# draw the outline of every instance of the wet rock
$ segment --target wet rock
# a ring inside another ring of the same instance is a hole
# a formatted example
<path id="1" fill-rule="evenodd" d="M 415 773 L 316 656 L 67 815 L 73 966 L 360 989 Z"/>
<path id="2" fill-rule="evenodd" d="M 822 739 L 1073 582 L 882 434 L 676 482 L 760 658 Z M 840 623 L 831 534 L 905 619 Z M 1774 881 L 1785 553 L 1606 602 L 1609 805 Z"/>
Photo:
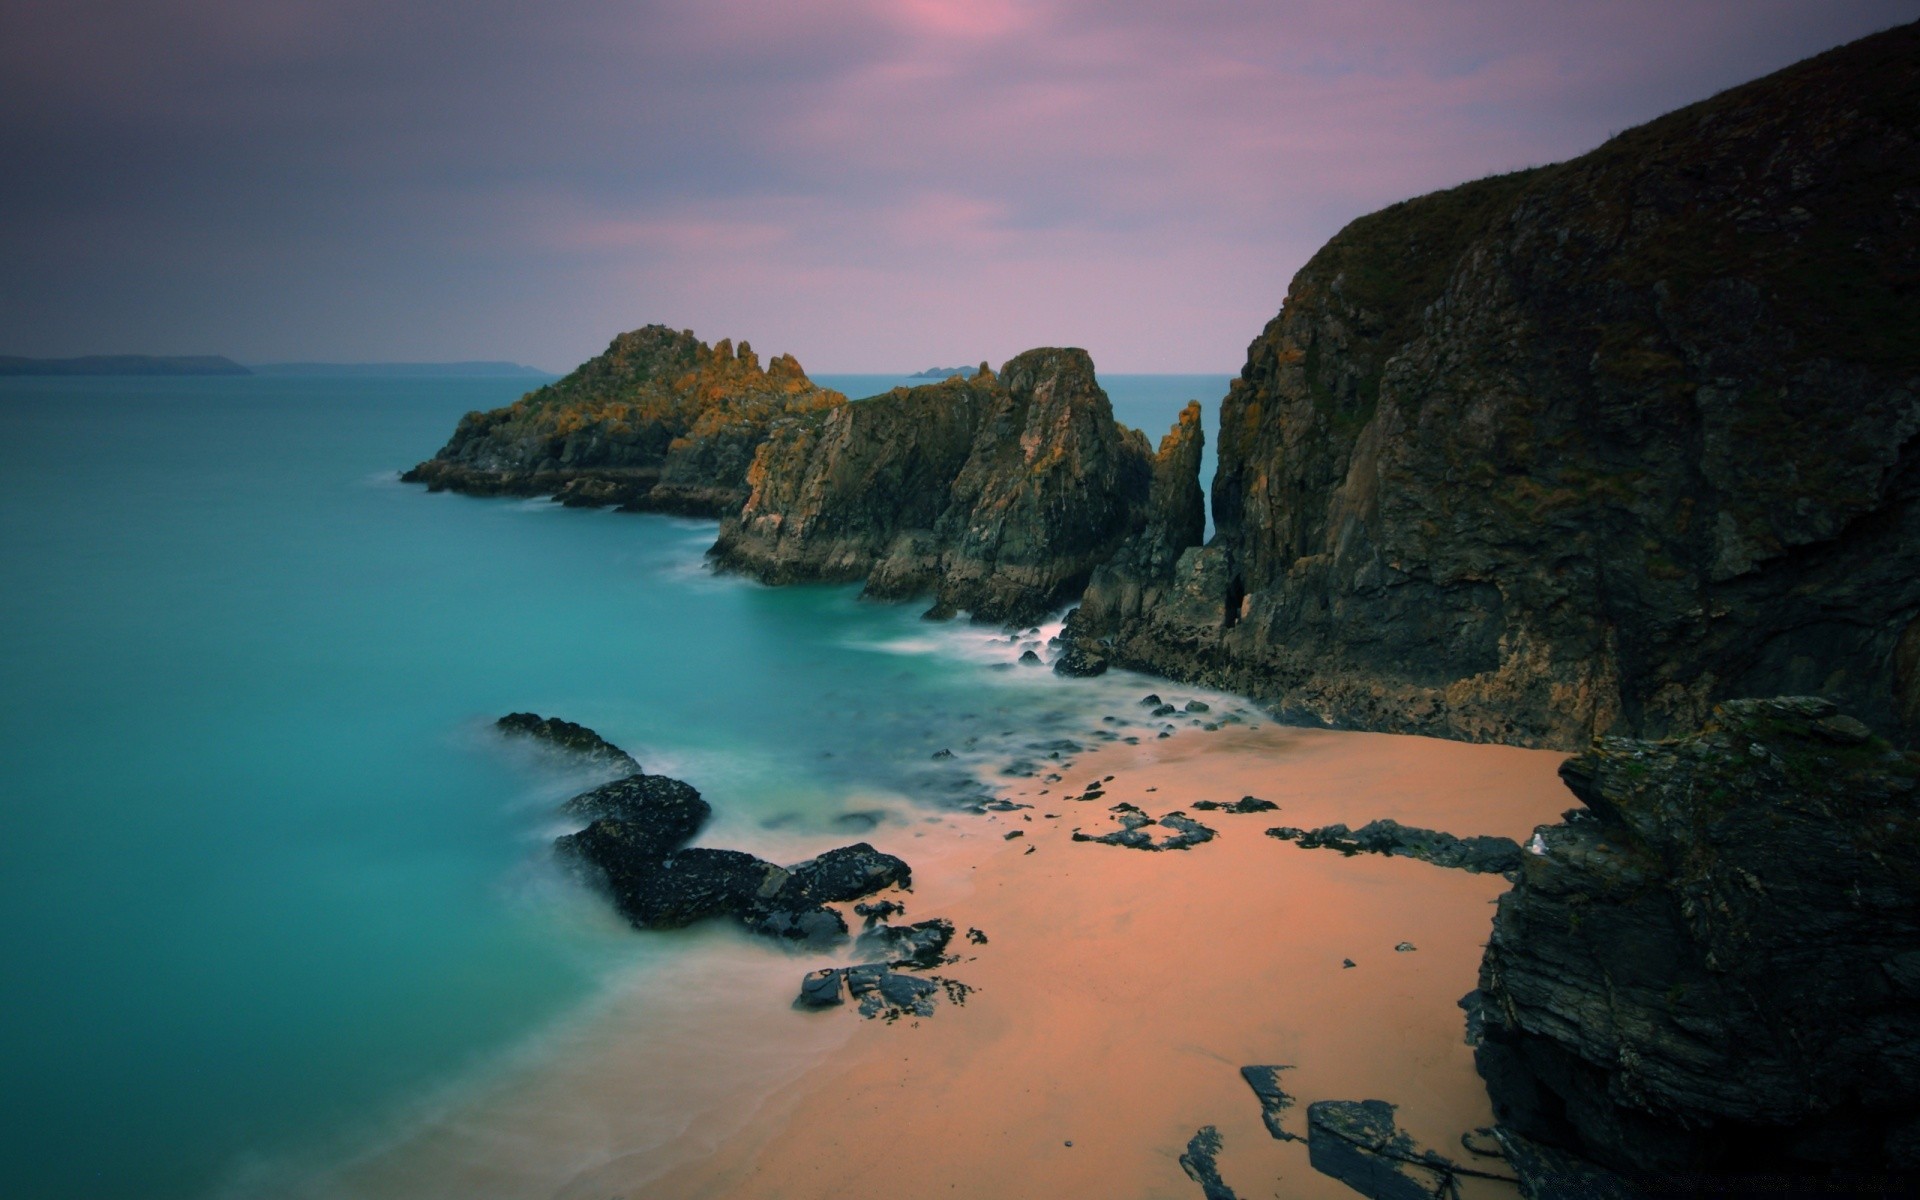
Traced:
<path id="1" fill-rule="evenodd" d="M 934 752 L 930 758 L 937 760 L 954 758 L 951 749 L 944 748 Z"/>
<path id="2" fill-rule="evenodd" d="M 1292 1141 L 1301 1140 L 1298 1136 L 1283 1128 L 1282 1119 L 1285 1113 L 1295 1105 L 1295 1099 L 1280 1086 L 1280 1073 L 1294 1068 L 1289 1065 L 1271 1065 L 1267 1066 L 1243 1066 L 1239 1071 L 1260 1102 L 1263 1121 L 1271 1135 L 1277 1140 Z"/>
<path id="3" fill-rule="evenodd" d="M 940 965 L 955 931 L 953 922 L 937 918 L 905 926 L 875 925 L 870 927 L 856 940 L 854 951 L 864 962 L 885 962 L 892 966 L 928 969 Z"/>
<path id="4" fill-rule="evenodd" d="M 1119 830 L 1099 836 L 1088 835 L 1078 829 L 1072 830 L 1071 839 L 1077 842 L 1092 842 L 1150 851 L 1184 850 L 1212 839 L 1216 835 L 1214 830 L 1178 812 L 1171 813 L 1156 819 L 1132 805 L 1123 803 L 1113 806 L 1114 820 L 1121 826 Z M 1156 826 L 1171 831 L 1157 841 L 1152 831 Z"/>
<path id="5" fill-rule="evenodd" d="M 1217 1168 L 1216 1159 L 1223 1147 L 1223 1140 L 1216 1127 L 1210 1125 L 1202 1127 L 1190 1140 L 1185 1151 L 1179 1158 L 1180 1165 L 1188 1177 L 1201 1185 L 1205 1200 L 1238 1200 L 1236 1193 L 1224 1182 Z"/>
<path id="6" fill-rule="evenodd" d="M 1215 801 L 1197 801 L 1192 807 L 1203 810 L 1215 810 L 1233 814 L 1246 814 L 1275 811 L 1280 807 L 1276 803 L 1250 796 L 1245 796 L 1239 800 L 1225 804 Z"/>
<path id="7" fill-rule="evenodd" d="M 1026 665 L 1035 666 L 1042 665 L 1042 660 L 1038 654 L 1030 649 L 1022 652 L 1018 660 L 1021 664 Z"/>
<path id="8" fill-rule="evenodd" d="M 1141 705 L 1150 708 L 1158 707 L 1164 703 L 1163 699 L 1156 693 L 1150 693 L 1137 701 Z"/>
<path id="9" fill-rule="evenodd" d="M 1521 847 L 1511 839 L 1491 836 L 1458 837 L 1444 832 L 1404 826 L 1393 820 L 1375 820 L 1355 831 L 1340 823 L 1309 830 L 1292 827 L 1276 827 L 1267 831 L 1268 836 L 1296 842 L 1304 848 L 1330 848 L 1349 856 L 1363 852 L 1415 858 L 1436 865 L 1479 873 L 1512 874 L 1520 868 Z"/>
<path id="10" fill-rule="evenodd" d="M 1003 836 L 1003 840 L 1012 840 L 1026 836 L 1024 831 L 1019 830 L 1007 831 Z"/>
<path id="11" fill-rule="evenodd" d="M 900 974 L 883 964 L 846 968 L 846 978 L 850 994 L 857 1000 L 862 1017 L 895 1020 L 903 1016 L 929 1017 L 933 1015 L 937 998 L 941 990 L 938 978 Z"/>
<path id="12" fill-rule="evenodd" d="M 1540 827 L 1514 889 L 1501 898 L 1479 976 L 1486 1033 L 1475 1054 L 1500 1125 L 1532 1141 L 1565 1148 L 1619 1173 L 1810 1176 L 1843 1188 L 1845 1172 L 1896 1173 L 1920 1169 L 1908 1136 L 1920 1107 L 1920 997 L 1907 985 L 1904 965 L 1920 953 L 1920 760 L 1881 741 L 1833 737 L 1836 707 L 1822 698 L 1728 701 L 1698 734 L 1658 742 L 1605 737 L 1561 767 L 1561 776 L 1584 805 L 1561 824 Z"/>
<path id="13" fill-rule="evenodd" d="M 566 858 L 599 868 L 618 910 L 639 928 L 676 928 L 713 916 L 744 913 L 750 906 L 777 893 L 789 881 L 784 869 L 743 852 L 707 849 L 684 849 L 663 857 L 657 853 L 651 838 L 613 818 L 602 818 L 577 833 L 556 839 L 556 849 Z"/>
<path id="14" fill-rule="evenodd" d="M 633 854 L 662 857 L 691 840 L 709 817 L 712 810 L 693 787 L 675 778 L 635 773 L 572 797 L 560 807 L 563 815 L 589 821 L 607 817 L 622 823 Z"/>
<path id="15" fill-rule="evenodd" d="M 828 903 L 855 900 L 892 886 L 907 887 L 911 886 L 911 869 L 903 859 L 879 851 L 863 842 L 833 850 L 789 868 L 792 888 L 812 901 Z"/>
<path id="16" fill-rule="evenodd" d="M 1190 713 L 1205 713 L 1210 711 L 1210 705 L 1202 701 L 1196 699 L 1190 700 L 1184 705 L 1184 711 Z"/>
<path id="17" fill-rule="evenodd" d="M 840 968 L 829 968 L 809 972 L 803 979 L 794 1007 L 802 1009 L 820 1009 L 842 1005 L 845 1001 L 845 970 Z"/>
<path id="18" fill-rule="evenodd" d="M 1177 711 L 1173 705 L 1163 703 L 1151 710 L 1150 716 L 1157 717 L 1161 717 L 1176 713 Z"/>
<path id="19" fill-rule="evenodd" d="M 857 903 L 853 906 L 855 914 L 863 918 L 866 926 L 870 927 L 877 922 L 892 916 L 904 914 L 906 910 L 904 904 L 893 900 Z"/>
<path id="20" fill-rule="evenodd" d="M 799 949 L 824 950 L 845 941 L 849 933 L 844 918 L 836 911 L 821 904 L 799 909 L 770 905 L 749 904 L 739 915 L 746 928 L 756 934 L 795 944 Z"/>
<path id="21" fill-rule="evenodd" d="M 530 712 L 511 713 L 495 721 L 496 728 L 504 735 L 532 740 L 594 764 L 625 772 L 638 773 L 642 768 L 631 756 L 587 727 L 558 718 L 545 718 Z"/>
<path id="22" fill-rule="evenodd" d="M 1104 674 L 1109 668 L 1108 658 L 1094 646 L 1076 642 L 1066 644 L 1053 662 L 1053 671 L 1059 675 L 1073 677 L 1094 677 Z"/>
<path id="23" fill-rule="evenodd" d="M 1377 1100 L 1358 1101 L 1323 1101 L 1309 1105 L 1307 1112 L 1309 1161 L 1314 1168 L 1373 1200 L 1429 1200 L 1444 1193 L 1457 1166 L 1435 1152 L 1420 1149 L 1396 1124 L 1393 1105 Z"/>
<path id="24" fill-rule="evenodd" d="M 984 945 L 988 943 L 988 937 L 984 932 L 976 928 L 969 927 L 966 933 L 968 940 L 975 944 Z"/>

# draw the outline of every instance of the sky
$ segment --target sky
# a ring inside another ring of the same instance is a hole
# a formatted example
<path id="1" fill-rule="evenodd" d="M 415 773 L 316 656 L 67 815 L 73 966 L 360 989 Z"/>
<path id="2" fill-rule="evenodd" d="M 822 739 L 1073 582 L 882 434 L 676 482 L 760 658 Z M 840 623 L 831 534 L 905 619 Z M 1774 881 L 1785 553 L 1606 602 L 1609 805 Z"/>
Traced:
<path id="1" fill-rule="evenodd" d="M 1409 195 L 1585 152 L 1623 128 L 1920 13 L 1917 0 L 631 0 L 0 0 L 0 354 L 221 353 L 249 362 L 510 359 L 562 371 L 600 350 L 616 332 L 656 322 L 796 355 L 811 372 L 898 371 L 1007 358 L 1036 344 L 1085 346 L 1103 372 L 1233 372 L 1313 251 L 1350 219 Z"/>

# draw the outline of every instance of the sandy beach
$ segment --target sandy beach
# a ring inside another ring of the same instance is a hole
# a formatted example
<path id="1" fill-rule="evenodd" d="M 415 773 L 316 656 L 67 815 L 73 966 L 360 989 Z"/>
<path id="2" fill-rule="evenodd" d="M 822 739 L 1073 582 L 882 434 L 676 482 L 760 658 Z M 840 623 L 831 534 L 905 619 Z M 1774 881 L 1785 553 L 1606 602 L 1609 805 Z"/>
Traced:
<path id="1" fill-rule="evenodd" d="M 1495 900 L 1507 882 L 1406 859 L 1305 849 L 1263 835 L 1268 827 L 1393 818 L 1410 825 L 1521 838 L 1574 803 L 1554 773 L 1564 754 L 1416 738 L 1259 725 L 1106 746 L 1079 756 L 1060 783 L 1020 780 L 1000 793 L 1031 810 L 933 816 L 876 830 L 871 840 L 914 863 L 905 921 L 951 918 L 960 959 L 937 972 L 974 988 L 962 1007 L 942 1001 L 929 1019 L 863 1020 L 849 1007 L 807 1013 L 788 1007 L 804 972 L 831 960 L 777 954 L 722 927 L 676 935 L 694 942 L 683 973 L 645 974 L 489 1087 L 420 1122 L 409 1137 L 334 1174 L 315 1195 L 803 1199 L 858 1195 L 986 1197 L 1199 1197 L 1177 1160 L 1203 1125 L 1221 1132 L 1220 1175 L 1241 1197 L 1351 1197 L 1345 1186 L 1310 1169 L 1305 1144 L 1273 1139 L 1239 1067 L 1286 1064 L 1281 1083 L 1298 1101 L 1285 1126 L 1303 1136 L 1308 1102 L 1387 1099 L 1415 1140 L 1460 1160 L 1459 1134 L 1491 1122 L 1455 1001 L 1473 987 Z M 1184 851 L 1147 852 L 1071 838 L 1115 830 L 1110 806 L 1124 800 L 1156 816 L 1182 809 L 1218 831 L 1214 840 Z M 1194 810 L 1196 800 L 1232 801 L 1249 794 L 1278 803 L 1279 811 L 1238 814 Z M 1511 1186 L 1466 1180 L 1468 1195 L 1514 1195 Z M 1089 782 L 1110 777 L 1101 800 L 1075 799 Z"/>
<path id="2" fill-rule="evenodd" d="M 1177 1160 L 1195 1131 L 1211 1123 L 1223 1134 L 1220 1173 L 1242 1196 L 1337 1197 L 1353 1193 L 1309 1168 L 1304 1144 L 1274 1140 L 1238 1067 L 1287 1063 L 1284 1084 L 1300 1101 L 1289 1124 L 1304 1135 L 1304 1104 L 1319 1099 L 1389 1099 L 1416 1140 L 1460 1159 L 1458 1134 L 1491 1121 L 1455 1001 L 1473 986 L 1494 900 L 1507 883 L 1402 859 L 1306 850 L 1263 836 L 1269 826 L 1392 819 L 1457 832 L 1525 836 L 1573 803 L 1554 774 L 1563 754 L 1371 734 L 1308 731 L 1267 726 L 1108 747 L 1077 760 L 1061 785 L 1011 789 L 1032 811 L 984 816 L 920 852 L 907 920 L 943 915 L 990 938 L 944 972 L 977 988 L 966 1004 L 921 1021 L 861 1022 L 844 1010 L 795 1015 L 804 1024 L 856 1021 L 854 1036 L 697 1161 L 633 1187 L 634 1164 L 610 1163 L 577 1179 L 565 1197 L 1094 1196 L 1198 1196 Z M 1156 815 L 1183 807 L 1219 831 L 1216 840 L 1182 852 L 1149 853 L 1070 839 L 1071 831 L 1110 832 L 1109 805 L 1127 800 Z M 1190 804 L 1248 795 L 1278 802 L 1278 813 L 1195 813 Z M 1105 799 L 1080 803 L 1059 793 L 1111 774 Z"/>

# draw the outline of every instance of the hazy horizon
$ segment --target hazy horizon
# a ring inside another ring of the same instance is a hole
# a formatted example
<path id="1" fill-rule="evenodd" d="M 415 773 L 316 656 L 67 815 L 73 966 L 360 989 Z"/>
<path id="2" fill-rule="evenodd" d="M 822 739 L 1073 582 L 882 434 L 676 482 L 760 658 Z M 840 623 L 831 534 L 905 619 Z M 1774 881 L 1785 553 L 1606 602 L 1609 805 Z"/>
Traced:
<path id="1" fill-rule="evenodd" d="M 1629 0 L 1547 7 L 1511 0 L 1183 6 L 1177 16 L 1136 0 L 841 0 L 800 11 L 758 0 L 681 9 L 580 0 L 531 12 L 492 0 L 476 6 L 81 0 L 13 7 L 0 22 L 0 148 L 12 168 L 0 182 L 0 319 L 10 355 L 222 354 L 243 362 L 516 361 L 560 372 L 600 351 L 615 333 L 656 322 L 795 355 L 812 374 L 1004 360 L 1034 344 L 1081 345 L 1112 373 L 1215 373 L 1235 370 L 1301 264 L 1346 221 L 1387 204 L 1485 175 L 1575 157 L 1623 129 L 1920 13 L 1920 0 L 1707 0 L 1681 5 Z"/>

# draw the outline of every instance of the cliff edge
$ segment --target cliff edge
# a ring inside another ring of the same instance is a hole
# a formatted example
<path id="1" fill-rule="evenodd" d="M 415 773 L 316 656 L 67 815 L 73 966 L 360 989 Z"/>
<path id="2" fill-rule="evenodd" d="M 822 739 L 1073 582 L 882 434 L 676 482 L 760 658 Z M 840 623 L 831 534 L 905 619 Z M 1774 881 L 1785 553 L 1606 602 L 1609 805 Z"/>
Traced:
<path id="1" fill-rule="evenodd" d="M 1599 732 L 1657 734 L 1695 727 L 1728 696 L 1820 693 L 1905 745 L 1920 727 L 1920 187 L 1920 26 L 1908 25 L 1840 48 L 1619 135 L 1585 157 L 1413 199 L 1352 222 L 1300 271 L 1222 404 L 1213 540 L 1104 577 L 1068 626 L 1074 663 L 1126 665 L 1251 693 L 1295 720 L 1527 745 L 1578 748 Z"/>

